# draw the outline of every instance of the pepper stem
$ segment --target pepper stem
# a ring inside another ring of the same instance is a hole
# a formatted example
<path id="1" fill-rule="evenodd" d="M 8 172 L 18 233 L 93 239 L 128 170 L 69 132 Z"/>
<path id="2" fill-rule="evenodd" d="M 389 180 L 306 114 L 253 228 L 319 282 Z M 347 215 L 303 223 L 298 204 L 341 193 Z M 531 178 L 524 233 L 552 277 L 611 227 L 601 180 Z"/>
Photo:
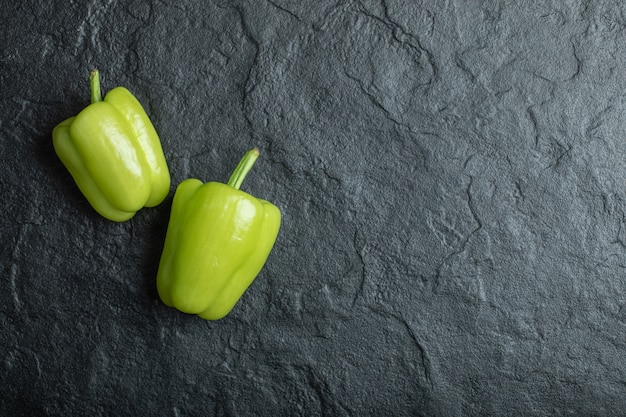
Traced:
<path id="1" fill-rule="evenodd" d="M 259 149 L 255 147 L 255 148 L 249 150 L 242 158 L 233 172 L 227 184 L 235 189 L 239 189 L 242 183 L 246 176 L 253 166 L 260 154 Z"/>
<path id="2" fill-rule="evenodd" d="M 90 80 L 91 102 L 92 104 L 98 102 L 102 101 L 99 72 L 96 68 L 90 71 Z"/>

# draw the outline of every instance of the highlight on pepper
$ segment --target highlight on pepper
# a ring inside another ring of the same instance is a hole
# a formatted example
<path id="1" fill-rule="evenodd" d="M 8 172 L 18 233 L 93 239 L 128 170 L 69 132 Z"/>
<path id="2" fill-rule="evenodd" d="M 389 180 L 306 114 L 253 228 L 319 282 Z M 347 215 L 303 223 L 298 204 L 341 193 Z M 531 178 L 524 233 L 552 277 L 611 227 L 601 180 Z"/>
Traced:
<path id="1" fill-rule="evenodd" d="M 65 120 L 55 127 L 52 133 L 53 145 L 56 153 L 73 178 L 80 190 L 94 209 L 102 216 L 113 221 L 120 222 L 130 219 L 141 208 L 155 206 L 162 202 L 168 194 L 170 186 L 170 176 L 158 134 L 138 100 L 125 87 L 115 87 L 102 99 L 98 69 L 93 69 L 90 74 L 91 104 L 76 115 Z"/>
<path id="2" fill-rule="evenodd" d="M 278 235 L 281 219 L 280 210 L 274 205 L 240 190 L 241 184 L 259 156 L 258 148 L 253 148 L 246 153 L 233 172 L 227 184 L 215 182 L 203 183 L 197 179 L 187 179 L 178 186 L 174 196 L 166 237 L 157 275 L 157 287 L 159 295 L 164 304 L 190 314 L 196 314 L 205 320 L 216 320 L 224 317 L 230 312 L 264 266 Z"/>

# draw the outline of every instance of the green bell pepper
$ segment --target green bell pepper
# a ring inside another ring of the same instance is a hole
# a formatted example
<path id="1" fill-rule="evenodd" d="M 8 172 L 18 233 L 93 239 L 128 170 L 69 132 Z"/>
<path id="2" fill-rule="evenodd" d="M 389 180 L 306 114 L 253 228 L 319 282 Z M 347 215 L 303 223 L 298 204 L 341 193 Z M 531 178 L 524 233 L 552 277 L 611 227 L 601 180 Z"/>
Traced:
<path id="1" fill-rule="evenodd" d="M 173 199 L 171 214 L 157 276 L 157 290 L 164 304 L 190 314 L 196 314 L 207 320 L 218 320 L 229 313 L 263 267 L 275 242 L 280 227 L 281 213 L 275 205 L 239 190 L 242 182 L 259 155 L 258 149 L 254 148 L 246 153 L 234 171 L 227 184 L 212 182 L 204 184 L 196 179 L 187 179 L 178 186 Z"/>
<path id="2" fill-rule="evenodd" d="M 53 129 L 52 136 L 55 151 L 92 207 L 104 217 L 113 221 L 120 222 L 130 219 L 140 208 L 155 206 L 162 202 L 168 193 L 170 185 L 170 176 L 158 135 L 140 103 L 127 89 L 120 87 L 113 88 L 103 100 L 101 96 L 99 74 L 97 70 L 92 70 L 90 75 L 91 103 L 76 116 L 63 121 Z"/>

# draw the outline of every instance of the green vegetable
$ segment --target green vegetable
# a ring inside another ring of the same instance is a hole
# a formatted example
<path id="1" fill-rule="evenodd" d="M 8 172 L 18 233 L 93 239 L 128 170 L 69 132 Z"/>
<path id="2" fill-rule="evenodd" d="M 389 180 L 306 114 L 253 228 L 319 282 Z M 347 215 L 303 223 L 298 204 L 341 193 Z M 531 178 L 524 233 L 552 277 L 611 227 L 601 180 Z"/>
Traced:
<path id="1" fill-rule="evenodd" d="M 93 70 L 90 75 L 91 103 L 76 116 L 65 120 L 55 127 L 52 133 L 54 149 L 83 194 L 95 210 L 107 219 L 119 222 L 127 220 L 143 207 L 152 207 L 162 202 L 169 191 L 170 183 L 170 176 L 158 135 L 140 103 L 128 90 L 122 87 L 113 88 L 102 101 L 98 70 Z"/>
<path id="2" fill-rule="evenodd" d="M 234 171 L 227 184 L 212 182 L 204 184 L 196 179 L 187 179 L 178 186 L 173 200 L 170 219 L 157 277 L 157 287 L 160 297 L 165 304 L 186 313 L 195 314 L 206 320 L 217 320 L 228 314 L 263 267 L 275 242 L 280 227 L 281 213 L 275 205 L 239 190 L 242 182 L 260 154 L 255 147 L 246 153 Z"/>

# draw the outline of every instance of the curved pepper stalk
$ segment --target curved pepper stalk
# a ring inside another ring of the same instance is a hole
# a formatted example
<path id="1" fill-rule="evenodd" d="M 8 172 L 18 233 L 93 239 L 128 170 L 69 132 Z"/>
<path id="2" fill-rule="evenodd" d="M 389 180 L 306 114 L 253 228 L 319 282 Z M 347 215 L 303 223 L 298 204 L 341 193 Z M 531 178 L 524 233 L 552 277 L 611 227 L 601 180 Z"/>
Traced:
<path id="1" fill-rule="evenodd" d="M 196 179 L 187 179 L 178 186 L 173 200 L 171 214 L 157 276 L 157 287 L 161 300 L 167 305 L 189 314 L 196 314 L 207 320 L 217 320 L 228 314 L 262 269 L 275 242 L 280 227 L 281 213 L 275 205 L 238 189 L 259 155 L 258 149 L 254 148 L 246 153 L 236 168 L 227 184 L 212 182 L 204 184 Z"/>
<path id="2" fill-rule="evenodd" d="M 168 193 L 170 185 L 170 176 L 158 135 L 151 122 L 138 100 L 126 89 L 122 87 L 113 88 L 102 100 L 98 70 L 92 70 L 90 74 L 91 103 L 76 116 L 65 120 L 55 127 L 52 133 L 54 149 L 83 194 L 95 210 L 105 218 L 118 222 L 129 220 L 140 208 L 155 206 L 162 202 Z"/>

